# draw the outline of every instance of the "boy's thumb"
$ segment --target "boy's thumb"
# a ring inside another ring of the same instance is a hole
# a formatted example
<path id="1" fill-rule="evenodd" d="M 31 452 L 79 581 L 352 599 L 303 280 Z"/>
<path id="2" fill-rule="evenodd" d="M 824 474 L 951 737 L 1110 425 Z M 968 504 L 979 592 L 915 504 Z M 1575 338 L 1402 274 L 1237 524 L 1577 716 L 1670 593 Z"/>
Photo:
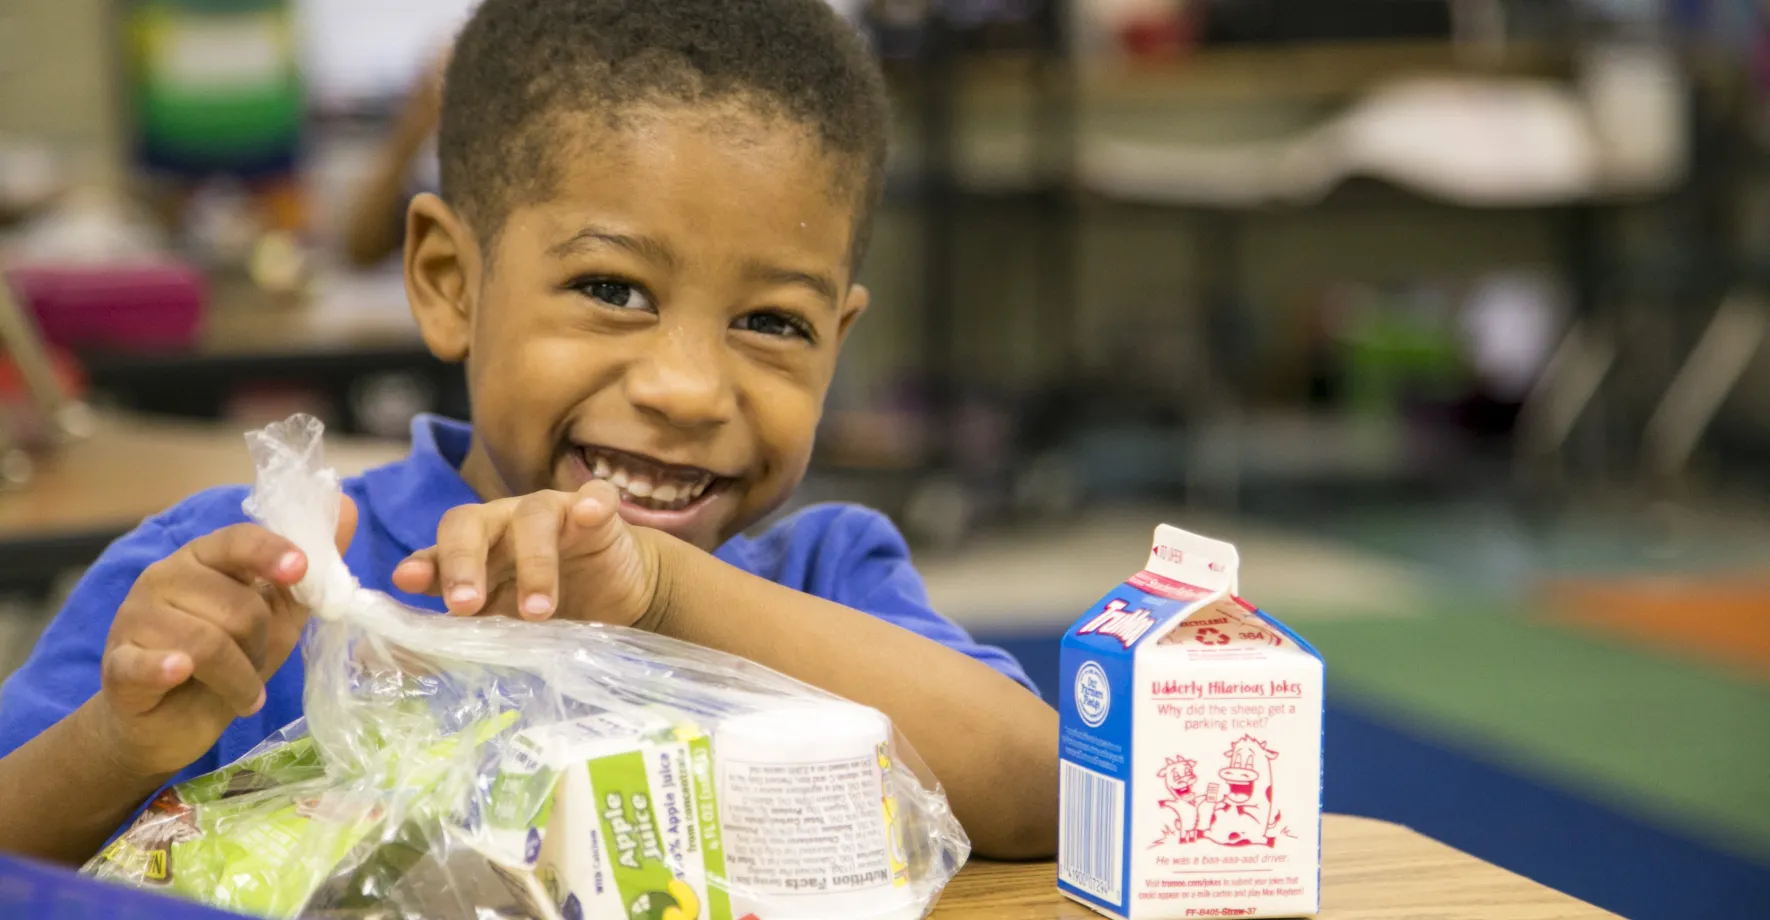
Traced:
<path id="1" fill-rule="evenodd" d="M 357 506 L 348 495 L 343 495 L 341 499 L 337 529 L 335 536 L 335 541 L 338 551 L 341 556 L 347 552 L 353 540 L 359 518 Z"/>

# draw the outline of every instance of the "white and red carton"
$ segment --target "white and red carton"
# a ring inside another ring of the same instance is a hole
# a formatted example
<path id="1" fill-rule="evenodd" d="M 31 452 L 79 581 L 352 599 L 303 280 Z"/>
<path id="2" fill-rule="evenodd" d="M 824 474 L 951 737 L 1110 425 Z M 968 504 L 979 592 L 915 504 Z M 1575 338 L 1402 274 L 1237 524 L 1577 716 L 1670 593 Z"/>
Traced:
<path id="1" fill-rule="evenodd" d="M 1068 630 L 1062 642 L 1061 691 L 1059 888 L 1067 895 L 1106 915 L 1133 920 L 1209 917 L 1269 918 L 1314 916 L 1320 908 L 1320 840 L 1324 666 L 1319 654 L 1288 628 L 1239 598 L 1235 547 L 1164 525 L 1158 528 L 1146 567 L 1106 595 Z"/>

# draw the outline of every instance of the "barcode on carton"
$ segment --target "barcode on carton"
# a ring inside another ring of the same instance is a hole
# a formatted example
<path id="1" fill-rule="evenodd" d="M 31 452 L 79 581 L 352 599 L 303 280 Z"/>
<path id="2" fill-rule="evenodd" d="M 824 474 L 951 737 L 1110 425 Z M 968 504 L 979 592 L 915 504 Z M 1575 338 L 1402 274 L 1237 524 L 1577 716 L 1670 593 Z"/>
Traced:
<path id="1" fill-rule="evenodd" d="M 1124 782 L 1093 771 L 1069 761 L 1061 761 L 1060 784 L 1061 815 L 1060 820 L 1059 878 L 1078 889 L 1113 904 L 1120 903 L 1124 841 Z"/>

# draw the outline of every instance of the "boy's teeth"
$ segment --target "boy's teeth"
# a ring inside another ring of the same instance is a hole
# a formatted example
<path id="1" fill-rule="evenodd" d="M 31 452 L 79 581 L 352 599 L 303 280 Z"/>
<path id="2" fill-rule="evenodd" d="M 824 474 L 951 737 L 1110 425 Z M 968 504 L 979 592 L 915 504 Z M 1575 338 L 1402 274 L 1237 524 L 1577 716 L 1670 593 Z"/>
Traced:
<path id="1" fill-rule="evenodd" d="M 685 481 L 680 475 L 667 472 L 660 479 L 654 479 L 651 470 L 623 466 L 622 458 L 587 452 L 589 471 L 594 478 L 608 481 L 621 491 L 627 499 L 640 501 L 644 505 L 672 510 L 684 507 L 700 498 L 717 479 L 712 474 L 702 473 L 691 481 Z"/>

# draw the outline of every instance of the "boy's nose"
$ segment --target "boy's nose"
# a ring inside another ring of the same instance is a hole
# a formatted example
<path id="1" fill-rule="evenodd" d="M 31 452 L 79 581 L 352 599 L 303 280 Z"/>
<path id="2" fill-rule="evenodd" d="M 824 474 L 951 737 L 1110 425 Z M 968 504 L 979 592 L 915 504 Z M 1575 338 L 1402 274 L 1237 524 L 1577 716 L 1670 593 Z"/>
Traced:
<path id="1" fill-rule="evenodd" d="M 642 413 L 672 427 L 687 429 L 714 427 L 729 421 L 735 411 L 736 400 L 717 349 L 698 346 L 685 336 L 666 331 L 649 354 L 629 367 L 625 379 L 627 399 Z"/>

